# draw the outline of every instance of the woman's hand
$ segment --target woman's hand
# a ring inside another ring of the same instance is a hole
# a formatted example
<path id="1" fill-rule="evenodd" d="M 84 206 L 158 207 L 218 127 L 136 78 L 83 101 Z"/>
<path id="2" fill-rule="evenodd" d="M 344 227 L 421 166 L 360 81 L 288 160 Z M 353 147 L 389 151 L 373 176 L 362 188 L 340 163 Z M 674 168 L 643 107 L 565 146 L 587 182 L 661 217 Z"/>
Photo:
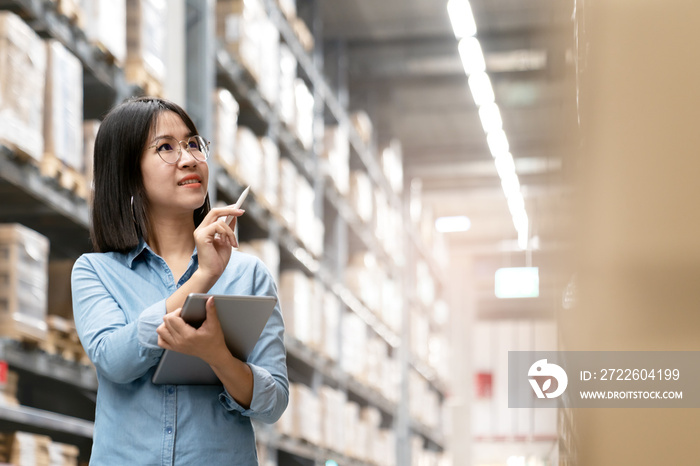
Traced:
<path id="1" fill-rule="evenodd" d="M 215 365 L 221 358 L 229 353 L 220 324 L 213 297 L 209 297 L 206 303 L 206 318 L 199 328 L 192 327 L 180 317 L 181 308 L 165 315 L 162 324 L 157 328 L 158 340 L 158 345 L 163 348 L 199 357 L 210 365 Z"/>
<path id="2" fill-rule="evenodd" d="M 244 210 L 234 208 L 230 207 L 214 208 L 208 213 L 194 232 L 194 237 L 197 250 L 199 266 L 198 271 L 215 280 L 219 278 L 225 269 L 231 255 L 231 247 L 238 247 L 238 243 L 234 233 L 237 218 L 243 214 Z M 229 225 L 219 219 L 230 215 L 234 217 Z"/>

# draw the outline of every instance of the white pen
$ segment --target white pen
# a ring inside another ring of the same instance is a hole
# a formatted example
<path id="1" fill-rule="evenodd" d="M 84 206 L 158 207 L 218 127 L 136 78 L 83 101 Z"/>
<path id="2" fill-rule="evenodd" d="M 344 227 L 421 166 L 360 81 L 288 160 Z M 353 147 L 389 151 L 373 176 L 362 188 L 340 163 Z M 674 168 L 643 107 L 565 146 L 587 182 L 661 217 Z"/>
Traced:
<path id="1" fill-rule="evenodd" d="M 236 202 L 232 207 L 236 209 L 240 209 L 240 208 L 247 196 L 251 186 L 247 186 L 240 196 Z M 230 224 L 234 217 L 233 215 L 230 215 L 226 217 L 225 222 L 226 224 Z"/>

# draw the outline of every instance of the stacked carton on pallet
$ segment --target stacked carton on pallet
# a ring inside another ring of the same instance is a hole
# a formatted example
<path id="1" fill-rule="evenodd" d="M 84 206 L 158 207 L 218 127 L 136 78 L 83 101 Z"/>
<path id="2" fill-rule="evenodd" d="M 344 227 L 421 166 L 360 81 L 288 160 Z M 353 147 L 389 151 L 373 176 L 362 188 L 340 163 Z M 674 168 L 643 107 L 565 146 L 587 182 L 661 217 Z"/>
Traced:
<path id="1" fill-rule="evenodd" d="M 127 0 L 127 60 L 125 68 L 127 80 L 141 86 L 147 94 L 156 95 L 163 95 L 163 84 L 166 74 L 165 58 L 166 54 L 166 29 L 167 7 L 166 0 Z"/>
<path id="2" fill-rule="evenodd" d="M 46 62 L 46 49 L 42 41 L 31 28 L 13 13 L 0 12 L 0 142 L 38 162 L 42 159 L 44 151 L 43 126 L 43 117 Z"/>
<path id="3" fill-rule="evenodd" d="M 19 224 L 2 224 L 0 228 L 0 334 L 19 339 L 27 339 L 39 342 L 45 339 L 47 331 L 46 316 L 47 310 L 48 264 L 49 242 L 46 237 Z"/>

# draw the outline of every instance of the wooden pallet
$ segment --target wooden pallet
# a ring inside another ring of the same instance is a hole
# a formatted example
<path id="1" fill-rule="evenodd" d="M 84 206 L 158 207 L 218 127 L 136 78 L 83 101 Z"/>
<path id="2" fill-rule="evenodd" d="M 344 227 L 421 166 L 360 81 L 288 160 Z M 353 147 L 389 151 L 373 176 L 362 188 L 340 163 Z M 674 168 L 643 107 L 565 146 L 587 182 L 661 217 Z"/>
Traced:
<path id="1" fill-rule="evenodd" d="M 61 187 L 76 194 L 79 198 L 87 199 L 89 194 L 89 189 L 85 175 L 77 170 L 68 166 L 54 155 L 50 153 L 45 153 L 43 158 L 39 163 L 39 169 L 42 176 L 49 178 L 55 179 Z"/>
<path id="2" fill-rule="evenodd" d="M 75 0 L 58 0 L 57 11 L 64 16 L 65 16 L 74 24 L 83 30 L 85 23 L 84 14 L 80 6 L 79 1 Z"/>
<path id="3" fill-rule="evenodd" d="M 161 81 L 155 78 L 144 68 L 142 63 L 134 61 L 132 62 L 127 62 L 125 68 L 125 75 L 127 81 L 141 87 L 146 95 L 161 97 L 164 95 L 163 85 Z"/>
<path id="4" fill-rule="evenodd" d="M 59 356 L 69 361 L 80 363 L 88 363 L 87 356 L 79 340 L 74 322 L 56 315 L 48 315 L 47 320 L 48 329 L 47 338 L 38 346 L 48 354 Z"/>

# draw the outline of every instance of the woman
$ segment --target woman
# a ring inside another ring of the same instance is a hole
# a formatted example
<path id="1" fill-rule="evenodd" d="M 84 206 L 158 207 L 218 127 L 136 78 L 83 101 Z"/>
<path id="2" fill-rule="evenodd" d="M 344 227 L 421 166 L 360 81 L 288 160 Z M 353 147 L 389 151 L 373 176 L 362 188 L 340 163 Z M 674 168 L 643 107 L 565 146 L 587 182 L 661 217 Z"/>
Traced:
<path id="1" fill-rule="evenodd" d="M 251 417 L 270 424 L 278 419 L 288 403 L 288 387 L 281 311 L 277 305 L 247 363 L 237 360 L 227 351 L 212 298 L 207 303 L 207 319 L 198 330 L 181 320 L 180 309 L 189 293 L 276 296 L 276 287 L 266 267 L 257 258 L 232 251 L 237 242 L 232 227 L 218 220 L 222 217 L 243 215 L 243 211 L 229 207 L 210 209 L 208 194 L 208 146 L 185 111 L 174 103 L 158 98 L 135 98 L 116 107 L 105 118 L 96 137 L 94 156 L 94 199 L 92 209 L 92 242 L 97 253 L 85 254 L 76 261 L 72 275 L 73 305 L 78 335 L 97 371 L 99 381 L 91 465 L 253 465 L 258 463 Z M 165 348 L 194 355 L 208 362 L 223 384 L 210 386 L 154 385 L 150 379 Z"/>

